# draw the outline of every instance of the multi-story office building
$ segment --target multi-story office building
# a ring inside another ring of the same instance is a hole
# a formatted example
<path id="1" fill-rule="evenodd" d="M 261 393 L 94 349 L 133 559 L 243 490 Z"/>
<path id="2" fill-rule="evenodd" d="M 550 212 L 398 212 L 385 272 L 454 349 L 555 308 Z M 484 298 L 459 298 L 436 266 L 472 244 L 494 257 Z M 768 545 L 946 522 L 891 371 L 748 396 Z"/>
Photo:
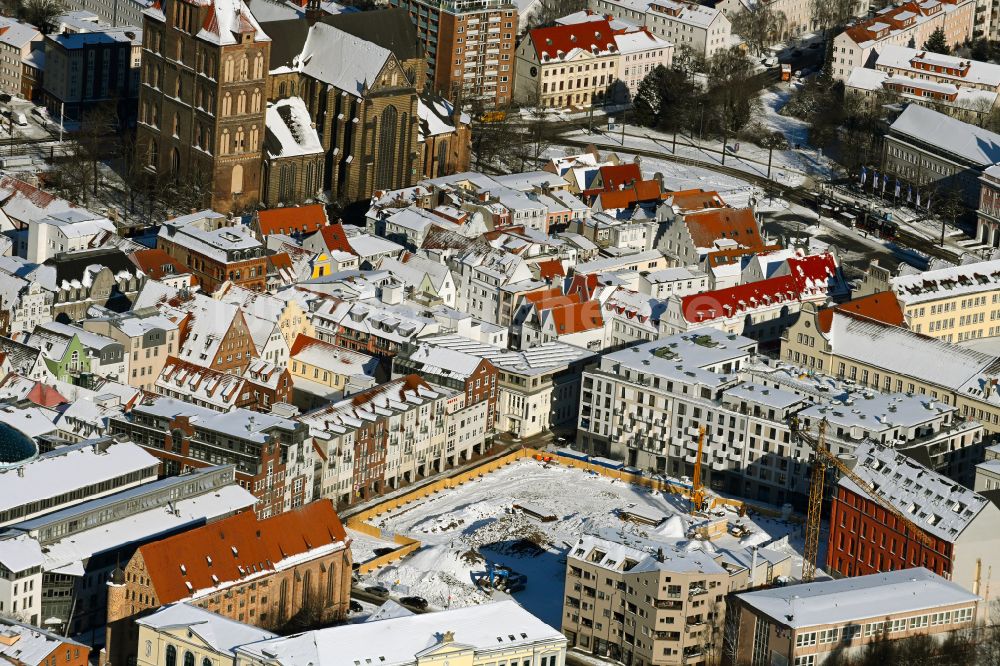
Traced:
<path id="1" fill-rule="evenodd" d="M 647 550 L 589 535 L 571 546 L 567 558 L 562 627 L 570 646 L 600 656 L 627 663 L 661 666 L 709 664 L 721 646 L 715 629 L 725 615 L 726 596 L 732 592 L 769 583 L 790 568 L 790 557 L 760 548 L 755 555 L 743 550 L 687 548 L 677 543 L 650 543 Z"/>
<path id="2" fill-rule="evenodd" d="M 980 197 L 977 212 L 977 239 L 983 244 L 993 248 L 1000 247 L 1000 166 L 994 165 L 984 170 L 980 178 Z"/>
<path id="3" fill-rule="evenodd" d="M 444 2 L 432 2 L 428 0 L 390 0 L 392 6 L 406 9 L 417 28 L 419 40 L 428 62 L 428 77 L 433 90 L 451 99 L 458 105 L 477 102 L 488 108 L 505 108 L 511 101 L 514 87 L 515 67 L 514 51 L 518 20 L 517 4 L 505 0 L 448 0 Z"/>
<path id="4" fill-rule="evenodd" d="M 797 666 L 817 666 L 833 655 L 845 660 L 859 656 L 869 644 L 885 640 L 897 640 L 924 633 L 942 639 L 946 633 L 972 627 L 980 615 L 980 600 L 977 596 L 923 568 L 915 568 L 852 578 L 778 587 L 734 595 L 729 604 L 728 626 L 733 628 L 725 663 L 731 665 L 749 663 L 779 663 Z"/>
<path id="5" fill-rule="evenodd" d="M 62 633 L 77 636 L 88 632 L 88 642 L 97 642 L 105 624 L 108 583 L 115 568 L 129 559 L 136 548 L 149 541 L 246 510 L 254 505 L 254 496 L 236 484 L 232 466 L 217 466 L 144 484 L 68 507 L 11 525 L 0 537 L 0 601 L 2 614 L 35 624 L 41 621 Z M 46 481 L 53 484 L 61 479 L 53 477 Z"/>
<path id="6" fill-rule="evenodd" d="M 226 281 L 253 291 L 264 291 L 266 283 L 266 260 L 263 246 L 252 234 L 249 227 L 232 221 L 224 215 L 210 209 L 167 220 L 161 227 L 157 239 L 157 246 L 183 265 L 188 267 L 198 279 L 203 291 L 209 294 Z"/>
<path id="7" fill-rule="evenodd" d="M 704 328 L 604 355 L 596 365 L 584 371 L 577 442 L 588 453 L 620 459 L 628 465 L 676 476 L 693 474 L 699 426 L 707 428 L 702 473 L 709 487 L 778 504 L 789 502 L 803 507 L 808 488 L 809 446 L 791 435 L 789 420 L 798 416 L 806 429 L 815 429 L 823 417 L 834 424 L 827 432 L 828 446 L 837 453 L 849 453 L 867 437 L 897 448 L 914 449 L 931 458 L 940 469 L 959 478 L 971 476 L 976 450 L 982 439 L 982 426 L 960 418 L 955 408 L 922 397 L 854 390 L 851 386 L 825 378 L 800 378 L 799 367 L 771 367 L 758 361 L 755 341 L 711 328 Z"/>
<path id="8" fill-rule="evenodd" d="M 45 60 L 42 94 L 44 104 L 55 118 L 61 113 L 68 119 L 81 121 L 89 111 L 103 104 L 114 104 L 123 125 L 135 118 L 135 101 L 139 93 L 141 51 L 143 36 L 140 27 L 130 26 L 114 28 L 95 25 L 93 29 L 47 35 L 44 42 Z"/>
<path id="9" fill-rule="evenodd" d="M 911 184 L 915 192 L 922 192 L 924 204 L 929 206 L 928 197 L 934 198 L 935 190 L 939 196 L 947 189 L 958 189 L 969 206 L 978 206 L 980 198 L 980 177 L 984 171 L 1000 161 L 1000 135 L 990 131 L 916 104 L 910 104 L 893 122 L 885 136 L 882 160 L 882 172 L 901 181 L 904 187 Z"/>

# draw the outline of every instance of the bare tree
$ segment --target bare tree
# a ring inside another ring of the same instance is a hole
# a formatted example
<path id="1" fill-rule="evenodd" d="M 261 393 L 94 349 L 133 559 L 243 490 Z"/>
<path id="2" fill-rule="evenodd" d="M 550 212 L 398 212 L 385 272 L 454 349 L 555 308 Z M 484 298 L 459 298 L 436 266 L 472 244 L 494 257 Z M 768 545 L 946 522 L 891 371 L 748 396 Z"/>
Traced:
<path id="1" fill-rule="evenodd" d="M 760 55 L 764 53 L 767 47 L 780 39 L 787 22 L 784 12 L 773 10 L 771 3 L 763 2 L 756 2 L 734 16 L 732 22 L 732 32 L 741 36 L 753 53 Z"/>
<path id="2" fill-rule="evenodd" d="M 55 19 L 67 10 L 62 0 L 20 0 L 18 11 L 20 18 L 35 26 L 43 33 L 47 34 L 55 30 Z"/>
<path id="3" fill-rule="evenodd" d="M 585 10 L 588 6 L 587 0 L 541 0 L 539 7 L 529 13 L 525 20 L 528 29 L 551 26 L 555 24 L 558 18 L 579 11 Z"/>
<path id="4" fill-rule="evenodd" d="M 820 29 L 829 34 L 846 25 L 851 19 L 859 14 L 862 8 L 862 2 L 858 0 L 811 0 L 812 16 Z"/>

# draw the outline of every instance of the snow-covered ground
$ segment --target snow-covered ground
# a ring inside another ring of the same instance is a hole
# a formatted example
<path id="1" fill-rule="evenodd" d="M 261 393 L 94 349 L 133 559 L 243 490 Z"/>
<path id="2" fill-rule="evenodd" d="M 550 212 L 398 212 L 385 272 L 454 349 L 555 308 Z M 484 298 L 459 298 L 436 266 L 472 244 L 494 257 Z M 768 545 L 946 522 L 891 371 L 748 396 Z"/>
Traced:
<path id="1" fill-rule="evenodd" d="M 433 607 L 463 606 L 486 602 L 491 598 L 474 586 L 473 574 L 486 571 L 486 562 L 505 565 L 529 578 L 526 588 L 512 596 L 528 610 L 554 627 L 559 627 L 565 574 L 565 552 L 583 534 L 613 533 L 617 537 L 638 544 L 648 535 L 641 526 L 619 520 L 617 510 L 638 506 L 673 517 L 654 535 L 659 538 L 682 537 L 688 523 L 687 501 L 675 495 L 665 495 L 572 468 L 557 466 L 546 467 L 535 461 L 525 459 L 451 491 L 439 493 L 421 503 L 409 505 L 384 516 L 375 524 L 385 532 L 405 534 L 421 541 L 423 547 L 399 563 L 363 577 L 361 585 L 384 584 L 396 595 L 422 595 Z M 783 547 L 793 558 L 795 571 L 802 565 L 794 550 L 801 541 L 799 526 L 776 520 L 754 519 L 754 534 L 747 538 L 756 543 L 791 535 L 791 546 Z M 556 521 L 544 523 L 511 509 L 514 503 L 528 503 L 558 517 Z M 726 547 L 737 547 L 741 543 L 727 535 L 713 543 Z"/>
<path id="2" fill-rule="evenodd" d="M 351 547 L 353 563 L 363 563 L 371 559 L 376 556 L 375 549 L 382 548 L 396 549 L 399 545 L 391 541 L 379 539 L 351 529 L 347 529 L 348 536 L 352 539 Z"/>

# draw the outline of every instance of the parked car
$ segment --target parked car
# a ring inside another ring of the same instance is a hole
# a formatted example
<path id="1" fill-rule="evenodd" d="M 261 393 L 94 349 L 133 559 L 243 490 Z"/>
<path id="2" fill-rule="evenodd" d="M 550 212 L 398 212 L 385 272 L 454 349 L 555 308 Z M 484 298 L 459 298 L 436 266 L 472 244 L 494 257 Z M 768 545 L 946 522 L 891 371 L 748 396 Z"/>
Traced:
<path id="1" fill-rule="evenodd" d="M 776 67 L 778 64 L 778 58 L 773 56 L 765 58 L 762 63 L 765 67 L 770 68 Z"/>
<path id="2" fill-rule="evenodd" d="M 385 587 L 381 585 L 373 585 L 365 588 L 365 591 L 373 595 L 381 597 L 389 597 L 389 590 Z"/>
<path id="3" fill-rule="evenodd" d="M 360 602 L 354 600 L 350 600 L 349 607 L 350 612 L 363 612 L 364 608 Z"/>
<path id="4" fill-rule="evenodd" d="M 426 599 L 418 596 L 408 596 L 400 599 L 400 603 L 406 606 L 422 611 L 427 609 L 428 603 Z"/>

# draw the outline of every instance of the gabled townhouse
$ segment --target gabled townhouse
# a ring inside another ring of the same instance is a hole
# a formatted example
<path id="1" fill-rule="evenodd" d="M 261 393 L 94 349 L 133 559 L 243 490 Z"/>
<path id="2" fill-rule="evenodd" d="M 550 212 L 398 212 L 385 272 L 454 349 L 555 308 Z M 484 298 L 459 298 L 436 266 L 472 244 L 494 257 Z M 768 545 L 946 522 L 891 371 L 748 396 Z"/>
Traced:
<path id="1" fill-rule="evenodd" d="M 391 359 L 406 342 L 428 334 L 438 333 L 440 327 L 437 321 L 402 303 L 401 294 L 396 304 L 387 303 L 376 298 L 365 298 L 354 301 L 331 298 L 321 301 L 312 313 L 312 321 L 316 329 L 316 337 L 344 349 L 361 352 L 381 358 Z"/>
<path id="2" fill-rule="evenodd" d="M 290 362 L 289 367 L 298 399 L 307 406 L 315 403 L 336 400 L 372 387 L 386 373 L 380 369 L 379 358 L 357 351 L 350 350 L 301 333 L 295 340 L 290 350 Z"/>
<path id="3" fill-rule="evenodd" d="M 292 403 L 292 374 L 286 369 L 279 368 L 259 359 L 252 361 L 242 376 L 233 375 L 190 363 L 169 356 L 150 390 L 160 395 L 174 398 L 221 412 L 227 412 L 237 407 L 268 413 L 275 403 Z"/>
<path id="4" fill-rule="evenodd" d="M 289 359 L 289 349 L 299 334 L 314 335 L 316 330 L 310 320 L 309 313 L 303 306 L 307 299 L 295 290 L 286 290 L 273 295 L 253 291 L 226 282 L 212 297 L 225 303 L 236 305 L 240 308 L 254 342 L 257 357 L 280 366 L 288 365 Z"/>
<path id="5" fill-rule="evenodd" d="M 4 272 L 0 276 L 0 334 L 15 337 L 23 337 L 32 331 L 38 325 L 52 321 L 52 307 L 55 297 L 55 293 L 37 281 L 24 279 L 15 275 Z"/>
<path id="6" fill-rule="evenodd" d="M 302 240 L 302 248 L 315 254 L 311 276 L 315 278 L 337 273 L 343 270 L 357 269 L 359 265 L 359 258 L 348 241 L 348 236 L 341 223 L 332 223 L 322 227 L 316 232 L 308 236 Z"/>
<path id="7" fill-rule="evenodd" d="M 113 339 L 122 345 L 125 351 L 127 376 L 120 379 L 130 385 L 150 392 L 168 357 L 176 353 L 179 347 L 179 331 L 176 323 L 152 306 L 119 314 L 105 311 L 82 322 L 83 329 Z"/>
<path id="8" fill-rule="evenodd" d="M 53 378 L 41 349 L 36 348 L 10 338 L 0 336 L 0 369 L 4 374 L 14 373 L 36 381 L 40 381 Z"/>
<path id="9" fill-rule="evenodd" d="M 677 265 L 695 265 L 704 270 L 706 256 L 722 250 L 744 248 L 750 251 L 761 251 L 765 246 L 758 223 L 751 208 L 717 208 L 692 212 L 674 212 L 673 207 L 663 206 L 658 210 L 658 220 L 665 223 L 657 245 L 658 249 L 675 259 Z"/>
<path id="10" fill-rule="evenodd" d="M 407 286 L 411 293 L 411 299 L 426 300 L 430 303 L 437 302 L 449 307 L 456 307 L 456 288 L 455 281 L 448 266 L 418 254 L 405 253 L 399 259 L 389 258 L 382 259 L 377 266 L 379 270 L 388 272 L 395 278 Z"/>
<path id="11" fill-rule="evenodd" d="M 666 313 L 668 301 L 622 287 L 607 287 L 599 297 L 604 323 L 604 338 L 601 349 L 609 350 L 620 348 L 636 342 L 645 342 L 657 339 L 661 334 L 660 322 Z"/>
<path id="12" fill-rule="evenodd" d="M 499 323 L 501 299 L 500 289 L 510 284 L 532 280 L 531 270 L 521 257 L 507 252 L 490 249 L 486 251 L 475 250 L 452 257 L 448 262 L 457 285 L 456 307 L 479 319 L 491 323 Z"/>
<path id="13" fill-rule="evenodd" d="M 128 361 L 123 344 L 112 338 L 88 331 L 82 328 L 53 321 L 37 326 L 27 339 L 26 343 L 41 350 L 50 373 L 57 379 L 64 381 L 77 380 L 85 384 L 90 380 L 85 377 L 90 374 L 124 382 L 128 376 Z"/>
<path id="14" fill-rule="evenodd" d="M 52 319 L 61 319 L 60 314 L 72 321 L 77 321 L 85 318 L 90 307 L 96 305 L 116 311 L 129 310 L 135 297 L 146 281 L 145 275 L 138 270 L 123 251 L 114 246 L 69 253 L 62 253 L 50 258 L 35 274 L 45 287 L 55 292 L 52 310 Z"/>
<path id="15" fill-rule="evenodd" d="M 237 305 L 213 299 L 201 294 L 188 294 L 186 298 L 182 296 L 169 299 L 163 307 L 164 314 L 177 322 L 182 336 L 178 357 L 182 360 L 219 371 L 240 374 L 257 353 L 255 344 L 243 312 Z"/>

